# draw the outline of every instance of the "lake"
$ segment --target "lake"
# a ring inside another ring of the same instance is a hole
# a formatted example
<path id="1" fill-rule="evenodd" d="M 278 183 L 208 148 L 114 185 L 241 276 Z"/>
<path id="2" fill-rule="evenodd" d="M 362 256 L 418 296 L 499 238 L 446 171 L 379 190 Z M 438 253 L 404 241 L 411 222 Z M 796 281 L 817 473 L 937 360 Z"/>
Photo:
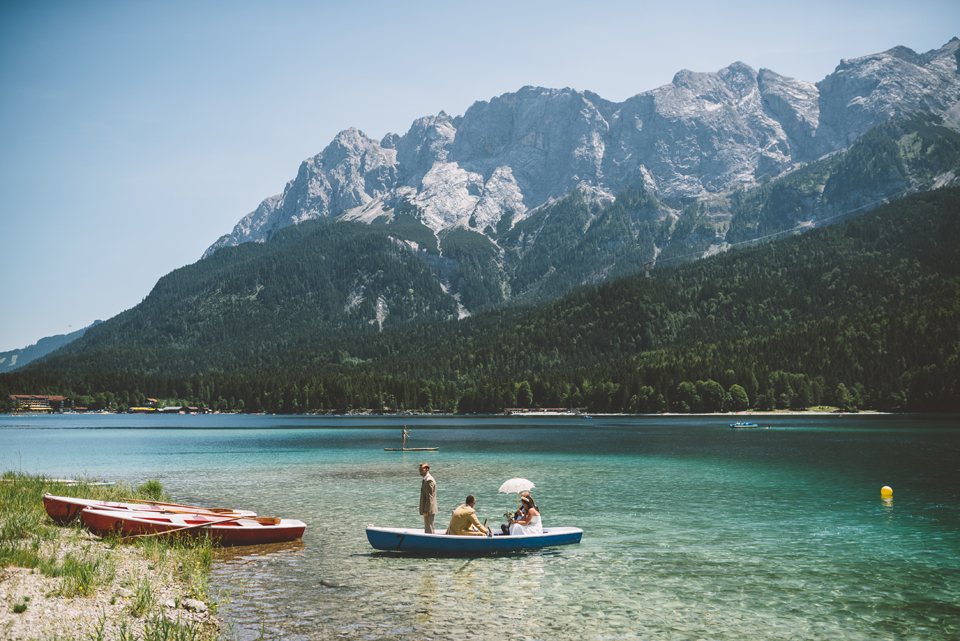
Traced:
<path id="1" fill-rule="evenodd" d="M 62 477 L 88 476 L 137 483 L 156 477 L 179 502 L 253 509 L 262 515 L 301 519 L 308 527 L 302 543 L 227 551 L 214 565 L 211 581 L 230 596 L 220 611 L 235 638 L 323 638 L 736 639 L 960 639 L 960 420 L 955 416 L 754 416 L 760 429 L 732 430 L 728 424 L 743 417 L 466 418 L 250 416 L 79 416 L 0 417 L 0 469 Z M 429 461 L 438 487 L 438 530 L 468 493 L 476 495 L 478 517 L 499 525 L 504 511 L 516 508 L 516 495 L 498 494 L 499 485 L 515 476 L 531 479 L 544 524 L 584 528 L 582 544 L 529 552 L 482 556 L 433 557 L 374 552 L 365 538 L 364 525 L 419 527 L 419 462 Z M 384 447 L 399 447 L 402 425 L 411 429 L 410 447 L 441 447 L 438 452 L 385 452 Z M 879 496 L 884 485 L 894 488 L 892 500 Z"/>

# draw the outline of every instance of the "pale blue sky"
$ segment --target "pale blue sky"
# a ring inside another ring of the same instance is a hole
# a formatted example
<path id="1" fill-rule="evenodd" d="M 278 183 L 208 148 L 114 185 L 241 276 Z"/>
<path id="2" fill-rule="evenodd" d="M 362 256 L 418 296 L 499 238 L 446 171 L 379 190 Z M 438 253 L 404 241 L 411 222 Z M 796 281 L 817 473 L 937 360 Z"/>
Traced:
<path id="1" fill-rule="evenodd" d="M 590 90 L 613 102 L 668 83 L 678 70 L 715 71 L 737 61 L 815 83 L 834 70 L 841 58 L 860 57 L 902 44 L 922 53 L 960 34 L 960 3 L 955 0 L 790 2 L 624 1 L 348 2 L 78 2 L 0 1 L 0 271 L 6 284 L 0 315 L 0 351 L 24 347 L 46 336 L 72 331 L 135 306 L 164 274 L 199 259 L 205 249 L 266 197 L 280 193 L 303 159 L 320 152 L 338 131 L 353 126 L 378 139 L 388 132 L 403 134 L 415 118 L 440 112 L 460 115 L 474 102 L 532 85 Z"/>

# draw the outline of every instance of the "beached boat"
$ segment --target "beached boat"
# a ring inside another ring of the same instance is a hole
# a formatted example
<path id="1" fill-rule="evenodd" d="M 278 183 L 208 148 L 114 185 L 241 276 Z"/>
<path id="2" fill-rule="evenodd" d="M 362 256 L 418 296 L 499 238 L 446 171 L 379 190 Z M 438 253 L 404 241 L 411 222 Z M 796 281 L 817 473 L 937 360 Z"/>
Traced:
<path id="1" fill-rule="evenodd" d="M 423 528 L 392 528 L 367 525 L 366 530 L 367 538 L 373 548 L 378 550 L 429 553 L 477 553 L 531 549 L 579 543 L 583 533 L 583 529 L 572 527 L 551 527 L 543 529 L 543 534 L 535 535 L 513 536 L 496 533 L 491 537 L 481 536 L 466 536 L 439 534 L 425 534 Z"/>
<path id="2" fill-rule="evenodd" d="M 743 422 L 739 422 L 728 425 L 731 428 L 756 428 L 759 426 L 755 423 Z"/>
<path id="3" fill-rule="evenodd" d="M 101 535 L 116 534 L 122 537 L 139 535 L 180 534 L 187 536 L 203 536 L 210 534 L 216 544 L 226 546 L 253 545 L 291 541 L 302 538 L 306 525 L 300 520 L 266 517 L 225 517 L 221 515 L 199 514 L 162 514 L 154 512 L 133 512 L 87 507 L 80 513 L 83 524 L 92 531 Z"/>
<path id="4" fill-rule="evenodd" d="M 255 512 L 243 510 L 234 510 L 226 508 L 207 508 L 158 502 L 135 501 L 123 502 L 114 502 L 73 497 L 56 496 L 48 493 L 43 496 L 43 501 L 46 512 L 55 522 L 66 523 L 75 520 L 82 510 L 87 507 L 125 511 L 138 511 L 178 513 L 201 513 L 224 516 L 240 516 L 257 517 Z"/>

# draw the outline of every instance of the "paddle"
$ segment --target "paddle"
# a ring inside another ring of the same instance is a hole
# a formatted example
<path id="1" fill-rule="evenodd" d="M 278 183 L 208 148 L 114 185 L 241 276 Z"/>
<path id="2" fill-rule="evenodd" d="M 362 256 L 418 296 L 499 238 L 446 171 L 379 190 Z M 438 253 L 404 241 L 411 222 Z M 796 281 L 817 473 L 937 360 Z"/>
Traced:
<path id="1" fill-rule="evenodd" d="M 137 503 L 160 506 L 167 506 L 191 509 L 197 509 L 210 512 L 227 511 L 233 512 L 233 510 L 226 508 L 202 508 L 180 504 L 167 503 L 163 502 L 133 499 L 122 499 L 122 502 L 126 502 Z"/>
<path id="2" fill-rule="evenodd" d="M 219 521 L 215 521 L 187 526 L 181 528 L 148 534 L 133 535 L 121 538 L 121 540 L 132 538 L 156 536 L 178 532 L 185 530 L 215 525 L 242 519 L 248 519 L 256 521 L 262 525 L 280 525 L 281 519 L 277 517 L 262 517 L 244 516 L 240 515 L 227 518 Z M 186 514 L 196 514 L 188 512 Z"/>
<path id="3" fill-rule="evenodd" d="M 121 540 L 132 538 L 143 538 L 175 533 L 197 528 L 220 524 L 246 518 L 252 518 L 254 517 L 238 516 L 230 517 L 219 521 L 215 521 L 192 525 L 170 530 L 148 534 L 140 534 L 121 537 Z"/>
<path id="4" fill-rule="evenodd" d="M 239 515 L 233 510 L 222 508 L 223 512 L 220 512 L 204 508 L 186 509 L 172 509 L 162 506 L 157 506 L 162 508 L 159 513 L 189 514 L 227 516 L 229 512 L 230 515 L 235 517 Z M 251 515 L 246 516 L 242 516 L 239 518 L 257 518 Z"/>

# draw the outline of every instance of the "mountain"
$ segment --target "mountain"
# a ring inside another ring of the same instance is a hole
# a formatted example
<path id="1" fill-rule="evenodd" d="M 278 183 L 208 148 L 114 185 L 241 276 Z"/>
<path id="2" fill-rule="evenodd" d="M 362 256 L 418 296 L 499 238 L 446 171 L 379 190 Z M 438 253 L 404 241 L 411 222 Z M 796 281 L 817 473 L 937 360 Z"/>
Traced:
<path id="1" fill-rule="evenodd" d="M 279 229 L 319 217 L 368 222 L 409 210 L 438 236 L 452 229 L 473 230 L 488 238 L 498 251 L 511 249 L 495 232 L 514 226 L 577 190 L 588 203 L 606 203 L 631 184 L 667 205 L 658 214 L 677 218 L 686 199 L 712 199 L 737 189 L 746 190 L 844 149 L 877 126 L 918 113 L 960 116 L 959 40 L 955 38 L 941 48 L 920 55 L 904 47 L 841 62 L 834 72 L 815 85 L 737 62 L 715 73 L 678 72 L 671 83 L 615 104 L 587 91 L 529 87 L 472 105 L 462 116 L 451 117 L 443 112 L 416 120 L 405 135 L 389 134 L 377 142 L 353 127 L 340 133 L 320 154 L 305 160 L 281 194 L 266 199 L 204 253 L 250 241 L 263 242 Z"/>
<path id="2" fill-rule="evenodd" d="M 138 357 L 182 359 L 185 355 L 170 349 L 124 353 L 116 370 L 103 367 L 116 352 L 62 353 L 21 373 L 0 375 L 0 395 L 30 386 L 43 392 L 96 396 L 99 404 L 146 396 L 181 399 L 226 410 L 294 412 L 359 408 L 499 412 L 505 407 L 583 407 L 592 412 L 709 411 L 809 407 L 823 403 L 842 407 L 919 411 L 958 411 L 960 390 L 960 188 L 944 188 L 907 197 L 850 220 L 771 243 L 729 251 L 697 262 L 657 270 L 651 279 L 639 274 L 579 290 L 544 304 L 496 308 L 466 319 L 408 325 L 364 335 L 301 343 L 267 351 L 251 350 L 227 367 L 169 377 L 149 376 L 155 365 Z M 277 234 L 310 227 L 311 222 Z"/>
<path id="3" fill-rule="evenodd" d="M 98 320 L 89 326 L 71 333 L 62 335 L 57 335 L 40 339 L 36 344 L 23 348 L 0 353 L 0 373 L 10 372 L 50 353 L 83 336 L 87 330 L 102 322 Z"/>
<path id="4" fill-rule="evenodd" d="M 525 90 L 472 106 L 464 117 L 422 119 L 403 137 L 389 136 L 377 144 L 353 129 L 342 133 L 323 153 L 305 163 L 283 195 L 266 201 L 240 225 L 252 235 L 221 243 L 204 258 L 163 277 L 141 304 L 111 319 L 49 357 L 40 370 L 65 374 L 133 371 L 153 377 L 183 376 L 274 363 L 276 353 L 302 353 L 310 345 L 381 333 L 414 325 L 460 319 L 491 309 L 553 300 L 576 288 L 679 264 L 841 221 L 912 193 L 955 184 L 960 173 L 960 135 L 953 127 L 959 116 L 958 39 L 921 56 L 900 48 L 844 63 L 816 87 L 736 64 L 715 74 L 679 73 L 672 84 L 616 105 L 574 90 Z M 772 175 L 774 146 L 790 170 Z M 335 357 L 349 364 L 354 348 Z"/>
<path id="5" fill-rule="evenodd" d="M 622 190 L 610 204 L 591 204 L 580 191 L 543 208 L 513 226 L 503 225 L 490 237 L 461 227 L 435 235 L 417 216 L 413 206 L 366 223 L 320 218 L 278 230 L 269 241 L 222 248 L 209 257 L 165 275 L 140 304 L 105 322 L 51 356 L 43 370 L 78 373 L 134 371 L 153 376 L 178 376 L 273 362 L 273 354 L 358 335 L 372 342 L 371 335 L 412 325 L 464 318 L 464 307 L 487 311 L 504 305 L 550 301 L 579 286 L 597 284 L 639 272 L 656 255 L 657 271 L 704 256 L 723 236 L 726 249 L 784 237 L 812 227 L 797 223 L 820 211 L 828 223 L 860 214 L 887 195 L 893 198 L 944 173 L 945 167 L 960 172 L 960 135 L 929 116 L 917 116 L 875 127 L 847 149 L 747 192 L 739 191 L 718 200 L 691 200 L 676 217 L 659 218 L 666 205 L 650 194 L 632 185 Z M 722 214 L 731 222 L 717 222 Z"/>

